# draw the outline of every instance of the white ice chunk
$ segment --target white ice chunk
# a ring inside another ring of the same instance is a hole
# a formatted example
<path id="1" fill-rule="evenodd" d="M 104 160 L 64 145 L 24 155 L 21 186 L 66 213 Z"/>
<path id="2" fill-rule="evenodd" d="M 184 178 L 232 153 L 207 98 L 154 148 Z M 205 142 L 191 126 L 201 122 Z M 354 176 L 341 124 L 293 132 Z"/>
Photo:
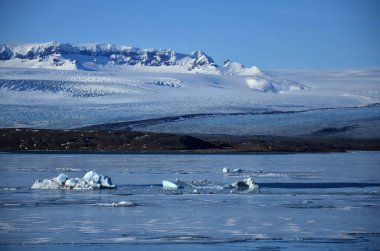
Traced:
<path id="1" fill-rule="evenodd" d="M 60 173 L 62 174 L 60 174 L 55 178 L 58 183 L 62 185 L 65 184 L 65 183 L 68 178 L 68 176 L 64 174 Z"/>
<path id="2" fill-rule="evenodd" d="M 162 180 L 162 185 L 164 189 L 174 189 L 183 188 L 177 183 L 175 183 L 170 181 L 164 180 L 163 182 Z"/>
<path id="3" fill-rule="evenodd" d="M 94 183 L 98 183 L 100 179 L 99 173 L 98 175 L 97 173 L 93 171 L 90 171 L 86 173 L 82 179 L 88 181 L 93 181 Z"/>
<path id="4" fill-rule="evenodd" d="M 60 175 L 51 179 L 46 179 L 42 181 L 42 182 L 38 180 L 32 185 L 31 189 L 71 189 L 82 190 L 93 189 L 112 188 L 116 188 L 116 186 L 112 184 L 111 178 L 107 176 L 100 175 L 93 171 L 90 171 L 85 174 L 83 178 L 68 178 L 68 176 L 64 174 L 60 174 Z"/>
<path id="5" fill-rule="evenodd" d="M 123 201 L 116 203 L 112 203 L 112 206 L 117 207 L 130 207 L 137 206 L 137 204 L 129 201 Z"/>
<path id="6" fill-rule="evenodd" d="M 230 185 L 230 187 L 238 189 L 246 189 L 250 191 L 258 191 L 259 187 L 254 181 L 252 177 L 248 177 L 250 178 L 244 179 L 245 180 L 235 182 Z"/>
<path id="7" fill-rule="evenodd" d="M 100 184 L 95 183 L 92 181 L 85 180 L 82 179 L 75 185 L 74 189 L 79 190 L 96 189 L 97 189 L 101 188 Z"/>
<path id="8" fill-rule="evenodd" d="M 224 167 L 222 171 L 224 173 L 228 173 L 230 171 L 228 167 Z"/>
<path id="9" fill-rule="evenodd" d="M 42 183 L 41 181 L 37 180 L 36 180 L 32 186 L 31 189 L 41 189 Z"/>
<path id="10" fill-rule="evenodd" d="M 80 180 L 81 179 L 75 178 L 69 178 L 71 179 L 67 179 L 65 183 L 65 186 L 70 188 L 74 188 Z"/>
<path id="11" fill-rule="evenodd" d="M 58 189 L 60 185 L 55 179 L 45 179 L 42 181 L 37 180 L 32 186 L 31 188 L 34 189 Z"/>
<path id="12" fill-rule="evenodd" d="M 111 178 L 110 178 L 107 176 L 105 176 L 101 175 L 100 177 L 100 181 L 99 181 L 102 187 L 112 188 L 115 187 L 112 183 Z"/>

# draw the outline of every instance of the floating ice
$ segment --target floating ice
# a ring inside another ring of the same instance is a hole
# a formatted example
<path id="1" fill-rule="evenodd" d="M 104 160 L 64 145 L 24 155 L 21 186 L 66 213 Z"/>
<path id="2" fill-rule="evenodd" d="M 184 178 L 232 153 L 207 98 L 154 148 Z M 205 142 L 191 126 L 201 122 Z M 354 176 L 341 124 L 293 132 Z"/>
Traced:
<path id="1" fill-rule="evenodd" d="M 111 180 L 108 176 L 100 175 L 93 171 L 90 171 L 85 174 L 83 178 L 70 178 L 64 174 L 59 174 L 58 176 L 51 179 L 44 179 L 43 181 L 37 180 L 34 183 L 31 188 L 34 189 L 74 189 L 78 190 L 95 189 L 112 189 L 117 187 L 112 184 Z"/>
<path id="2" fill-rule="evenodd" d="M 130 201 L 122 201 L 118 202 L 106 203 L 101 203 L 89 204 L 94 206 L 109 207 L 131 207 L 142 206 L 138 204 Z"/>
<path id="3" fill-rule="evenodd" d="M 239 168 L 237 168 L 232 171 L 235 173 L 239 173 L 245 171 Z"/>
<path id="4" fill-rule="evenodd" d="M 129 201 L 120 201 L 122 202 L 112 203 L 112 206 L 117 207 L 129 207 L 138 206 L 137 204 Z"/>
<path id="5" fill-rule="evenodd" d="M 100 179 L 100 177 L 97 173 L 93 171 L 90 171 L 86 173 L 82 179 L 91 182 L 91 181 L 95 183 L 98 183 Z"/>
<path id="6" fill-rule="evenodd" d="M 74 188 L 76 185 L 80 180 L 79 178 L 69 178 L 71 179 L 67 179 L 65 183 L 65 186 L 69 188 Z"/>
<path id="7" fill-rule="evenodd" d="M 102 187 L 106 187 L 115 186 L 112 183 L 111 179 L 107 176 L 105 176 L 101 175 L 100 178 L 100 183 Z"/>
<path id="8" fill-rule="evenodd" d="M 175 189 L 182 188 L 182 186 L 176 182 L 173 182 L 165 180 L 163 182 L 162 180 L 162 185 L 164 189 Z"/>
<path id="9" fill-rule="evenodd" d="M 201 193 L 196 189 L 195 188 L 192 192 L 192 193 L 199 194 Z"/>
<path id="10" fill-rule="evenodd" d="M 164 180 L 162 183 L 163 188 L 166 189 L 170 190 L 181 189 L 189 189 L 190 192 L 193 188 L 192 193 L 200 193 L 200 191 L 208 190 L 206 191 L 215 190 L 222 190 L 226 187 L 220 184 L 213 184 L 209 181 L 205 179 L 193 180 L 186 180 L 188 181 L 180 180 L 176 179 L 175 182 Z"/>
<path id="11" fill-rule="evenodd" d="M 228 167 L 224 167 L 222 171 L 224 173 L 228 173 L 230 171 Z"/>
<path id="12" fill-rule="evenodd" d="M 250 178 L 244 179 L 245 180 L 235 182 L 230 185 L 231 188 L 242 189 L 248 189 L 250 191 L 258 191 L 259 187 L 254 181 L 252 177 L 248 177 Z"/>
<path id="13" fill-rule="evenodd" d="M 36 180 L 34 184 L 33 184 L 31 188 L 34 189 L 58 189 L 63 186 L 61 185 L 57 182 L 55 178 L 58 178 L 56 177 L 52 179 L 45 179 L 42 181 Z"/>
<path id="14" fill-rule="evenodd" d="M 68 178 L 68 176 L 64 174 L 60 174 L 55 178 L 54 179 L 61 185 L 65 184 L 65 183 Z"/>

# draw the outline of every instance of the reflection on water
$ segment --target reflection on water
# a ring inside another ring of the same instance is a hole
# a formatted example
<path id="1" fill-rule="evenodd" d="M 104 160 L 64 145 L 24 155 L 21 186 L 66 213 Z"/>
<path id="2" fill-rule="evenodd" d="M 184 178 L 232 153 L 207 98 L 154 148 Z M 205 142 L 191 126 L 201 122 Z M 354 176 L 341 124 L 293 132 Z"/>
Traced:
<path id="1" fill-rule="evenodd" d="M 178 248 L 177 243 L 184 249 L 191 250 L 200 246 L 204 250 L 264 248 L 278 250 L 290 248 L 300 250 L 341 249 L 376 249 L 380 244 L 380 154 L 372 152 L 357 152 L 353 153 L 303 154 L 201 155 L 180 155 L 76 154 L 0 154 L 0 246 L 12 249 L 46 248 L 69 249 L 100 248 L 122 249 L 118 244 L 126 244 L 135 250 L 153 247 L 158 244 L 169 250 Z M 36 179 L 51 178 L 63 172 L 71 176 L 80 177 L 90 169 L 109 176 L 119 189 L 110 190 L 75 191 L 71 190 L 33 190 L 29 189 Z M 260 186 L 260 193 L 253 193 L 229 189 L 227 185 L 251 175 Z M 175 180 L 176 178 L 197 185 L 195 193 L 192 186 L 177 190 L 163 190 L 161 184 L 162 180 Z M 239 173 L 222 173 L 223 167 L 244 169 Z"/>

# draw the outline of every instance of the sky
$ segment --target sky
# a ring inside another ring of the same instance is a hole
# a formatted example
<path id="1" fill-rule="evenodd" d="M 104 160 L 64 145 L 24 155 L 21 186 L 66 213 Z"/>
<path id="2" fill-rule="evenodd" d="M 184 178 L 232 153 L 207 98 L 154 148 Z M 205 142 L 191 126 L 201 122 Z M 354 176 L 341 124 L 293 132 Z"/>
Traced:
<path id="1" fill-rule="evenodd" d="M 380 1 L 375 0 L 196 0 L 33 0 L 0 0 L 0 43 L 15 43 L 55 41 L 74 43 L 110 43 L 145 48 L 170 48 L 179 52 L 189 52 L 202 49 L 220 65 L 227 59 L 240 62 L 247 66 L 255 65 L 263 69 L 315 69 L 373 67 L 380 66 Z"/>

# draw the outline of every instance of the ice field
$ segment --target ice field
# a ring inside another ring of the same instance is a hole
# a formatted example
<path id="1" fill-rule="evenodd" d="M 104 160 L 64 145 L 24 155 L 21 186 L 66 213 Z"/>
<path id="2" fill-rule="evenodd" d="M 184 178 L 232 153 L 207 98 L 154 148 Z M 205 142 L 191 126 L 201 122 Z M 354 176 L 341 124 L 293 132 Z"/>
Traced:
<path id="1" fill-rule="evenodd" d="M 171 250 L 181 243 L 181 248 L 190 249 L 196 247 L 206 250 L 257 248 L 283 250 L 290 248 L 294 250 L 361 250 L 365 249 L 374 250 L 379 246 L 380 178 L 379 173 L 380 155 L 375 152 L 351 152 L 345 153 L 297 154 L 188 155 L 106 154 L 0 154 L 0 241 L 2 250 L 12 249 L 21 250 L 46 248 L 79 250 L 97 248 L 108 248 L 115 251 L 130 248 L 141 250 L 156 246 Z M 57 176 L 62 172 L 71 177 L 82 177 L 89 169 L 107 175 L 118 188 L 110 190 L 35 190 L 30 189 L 35 180 Z M 260 193 L 222 187 L 250 175 L 260 187 Z M 164 190 L 161 181 L 177 179 L 199 184 L 194 192 L 194 187 L 175 190 Z M 223 167 L 243 169 L 241 173 L 222 173 Z"/>

